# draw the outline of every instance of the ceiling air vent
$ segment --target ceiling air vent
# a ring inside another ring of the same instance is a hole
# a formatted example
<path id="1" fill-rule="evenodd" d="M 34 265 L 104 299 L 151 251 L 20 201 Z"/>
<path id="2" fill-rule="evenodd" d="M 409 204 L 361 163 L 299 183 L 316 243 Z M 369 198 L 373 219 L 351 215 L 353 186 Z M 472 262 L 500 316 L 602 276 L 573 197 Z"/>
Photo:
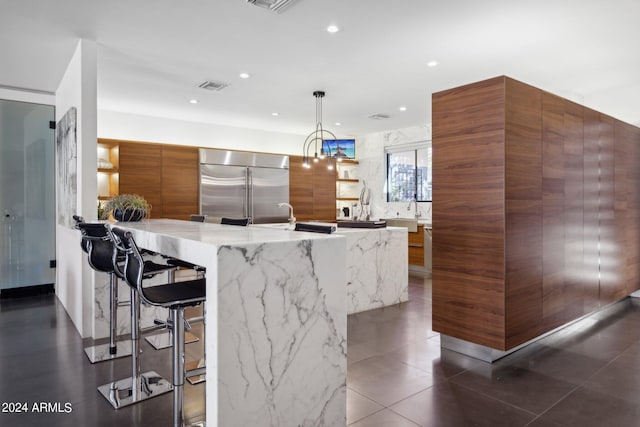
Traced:
<path id="1" fill-rule="evenodd" d="M 271 10 L 276 12 L 280 12 L 286 7 L 298 0 L 247 0 L 248 3 Z"/>
<path id="2" fill-rule="evenodd" d="M 198 85 L 198 87 L 204 89 L 212 91 L 219 91 L 229 86 L 227 83 L 225 83 L 217 81 L 206 81 Z"/>
<path id="3" fill-rule="evenodd" d="M 375 114 L 368 116 L 368 117 L 375 120 L 382 120 L 390 118 L 390 116 L 386 114 Z"/>

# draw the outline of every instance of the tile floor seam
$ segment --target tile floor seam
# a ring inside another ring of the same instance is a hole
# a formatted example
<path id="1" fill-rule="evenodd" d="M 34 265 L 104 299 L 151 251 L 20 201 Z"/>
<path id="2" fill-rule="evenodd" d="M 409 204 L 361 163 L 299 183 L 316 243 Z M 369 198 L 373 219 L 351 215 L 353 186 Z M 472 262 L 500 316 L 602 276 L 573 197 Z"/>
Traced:
<path id="1" fill-rule="evenodd" d="M 458 383 L 452 382 L 451 384 L 462 388 L 473 393 L 479 394 L 492 400 L 501 403 L 505 404 L 513 408 L 527 413 L 535 417 L 537 414 L 527 409 L 518 406 L 512 403 L 504 401 L 495 397 L 489 395 L 483 392 Z"/>
<path id="2" fill-rule="evenodd" d="M 424 427 L 424 424 L 421 423 L 397 412 L 395 411 L 391 408 L 386 408 L 390 411 L 396 415 L 397 415 L 419 426 Z"/>
<path id="3" fill-rule="evenodd" d="M 544 420 L 543 416 L 563 401 L 572 394 L 582 387 L 580 385 L 576 385 L 576 387 L 572 390 L 568 392 L 555 402 L 546 409 L 539 414 L 538 414 L 536 418 L 539 418 Z M 554 421 L 553 422 L 554 424 L 558 424 Z M 565 424 L 560 424 L 563 425 Z"/>

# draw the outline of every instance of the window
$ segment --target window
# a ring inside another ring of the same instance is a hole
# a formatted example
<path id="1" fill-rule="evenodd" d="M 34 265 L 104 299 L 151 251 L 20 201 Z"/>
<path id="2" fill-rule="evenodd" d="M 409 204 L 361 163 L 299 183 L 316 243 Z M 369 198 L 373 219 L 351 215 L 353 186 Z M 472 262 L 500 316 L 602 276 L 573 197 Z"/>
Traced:
<path id="1" fill-rule="evenodd" d="M 413 200 L 414 196 L 418 202 L 432 201 L 432 190 L 431 145 L 429 141 L 421 143 L 395 147 L 389 147 L 385 149 L 387 171 L 386 186 L 387 202 L 404 202 Z"/>

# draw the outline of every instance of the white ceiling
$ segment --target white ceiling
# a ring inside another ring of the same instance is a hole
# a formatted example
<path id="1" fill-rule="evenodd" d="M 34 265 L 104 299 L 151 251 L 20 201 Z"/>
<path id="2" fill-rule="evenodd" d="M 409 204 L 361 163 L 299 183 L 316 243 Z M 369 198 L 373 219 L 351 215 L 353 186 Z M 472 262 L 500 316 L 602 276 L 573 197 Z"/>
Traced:
<path id="1" fill-rule="evenodd" d="M 0 0 L 0 85 L 54 92 L 80 37 L 98 42 L 98 109 L 301 134 L 312 132 L 315 122 L 315 101 L 311 93 L 318 89 L 326 91 L 323 106 L 324 125 L 341 137 L 429 123 L 431 93 L 498 75 L 506 75 L 579 102 L 626 121 L 640 125 L 640 24 L 640 1 L 636 0 L 482 0 L 299 0 L 280 14 L 248 4 L 245 0 Z M 196 86 L 206 80 L 224 81 L 231 86 L 219 92 L 206 92 Z M 374 121 L 367 116 L 379 113 L 390 115 L 388 120 Z M 330 23 L 343 29 L 334 35 L 324 31 Z M 239 79 L 239 72 L 251 73 L 251 79 Z M 431 59 L 440 62 L 436 68 L 426 66 Z M 187 102 L 197 97 L 197 106 Z"/>

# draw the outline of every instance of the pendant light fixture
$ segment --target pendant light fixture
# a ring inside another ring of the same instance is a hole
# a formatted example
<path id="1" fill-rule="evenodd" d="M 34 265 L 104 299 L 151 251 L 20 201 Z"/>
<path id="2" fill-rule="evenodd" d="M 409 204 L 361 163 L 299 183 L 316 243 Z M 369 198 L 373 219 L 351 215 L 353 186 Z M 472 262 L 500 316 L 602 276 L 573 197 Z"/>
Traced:
<path id="1" fill-rule="evenodd" d="M 331 171 L 334 166 L 334 161 L 329 144 L 324 141 L 328 139 L 337 139 L 333 133 L 323 128 L 322 121 L 322 99 L 325 95 L 325 91 L 314 91 L 313 95 L 316 99 L 316 129 L 308 135 L 303 145 L 303 167 L 307 168 L 311 168 L 311 162 L 319 162 L 320 159 L 328 158 L 327 167 Z M 312 145 L 313 147 L 313 157 L 311 157 L 310 152 Z M 320 150 L 318 153 L 318 146 L 320 146 Z M 338 158 L 339 162 L 342 159 Z"/>

